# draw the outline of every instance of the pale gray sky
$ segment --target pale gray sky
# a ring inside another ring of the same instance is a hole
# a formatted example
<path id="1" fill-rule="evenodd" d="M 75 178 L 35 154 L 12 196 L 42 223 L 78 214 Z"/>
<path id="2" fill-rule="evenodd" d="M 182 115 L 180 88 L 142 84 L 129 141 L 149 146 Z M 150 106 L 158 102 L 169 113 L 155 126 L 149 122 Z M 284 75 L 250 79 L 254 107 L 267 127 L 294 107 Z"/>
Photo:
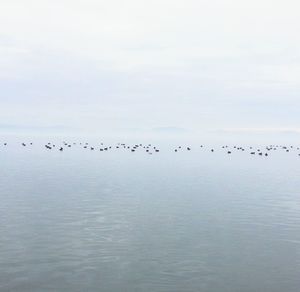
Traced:
<path id="1" fill-rule="evenodd" d="M 153 0 L 149 1 L 137 0 L 0 0 L 0 130 L 52 129 L 56 131 L 86 131 L 91 132 L 112 131 L 145 131 L 159 127 L 182 128 L 192 132 L 210 131 L 257 132 L 291 132 L 300 133 L 300 1 L 254 0 L 250 1 L 236 0 Z"/>

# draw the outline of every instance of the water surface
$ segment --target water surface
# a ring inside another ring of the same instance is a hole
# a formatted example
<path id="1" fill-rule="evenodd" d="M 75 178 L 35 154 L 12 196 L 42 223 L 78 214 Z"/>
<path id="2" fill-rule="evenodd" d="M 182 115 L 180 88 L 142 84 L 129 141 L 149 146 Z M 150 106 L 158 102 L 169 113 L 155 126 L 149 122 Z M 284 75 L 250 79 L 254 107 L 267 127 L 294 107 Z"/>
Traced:
<path id="1" fill-rule="evenodd" d="M 0 262 L 0 291 L 132 291 L 173 292 L 179 291 L 228 292 L 254 291 L 275 292 L 298 292 L 300 288 L 300 160 L 295 153 L 275 153 L 266 158 L 238 153 L 227 155 L 220 151 L 213 153 L 194 146 L 190 152 L 175 153 L 165 146 L 157 155 L 147 155 L 143 152 L 109 151 L 104 153 L 97 151 L 84 151 L 76 146 L 64 152 L 45 150 L 40 144 L 22 148 L 16 144 L 6 147 L 0 146 Z"/>

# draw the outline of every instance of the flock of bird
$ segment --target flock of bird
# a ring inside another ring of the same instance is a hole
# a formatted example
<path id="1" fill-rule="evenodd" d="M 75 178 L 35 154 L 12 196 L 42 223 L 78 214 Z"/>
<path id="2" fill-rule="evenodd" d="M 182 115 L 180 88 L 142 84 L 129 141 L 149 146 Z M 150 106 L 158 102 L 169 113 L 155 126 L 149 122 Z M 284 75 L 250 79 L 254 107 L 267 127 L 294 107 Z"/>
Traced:
<path id="1" fill-rule="evenodd" d="M 77 142 L 69 143 L 63 140 L 63 144 L 57 146 L 56 144 L 49 142 L 43 146 L 48 150 L 53 150 L 57 149 L 62 152 L 69 148 L 78 146 L 91 151 L 108 151 L 114 149 L 124 149 L 133 152 L 140 150 L 144 150 L 147 154 L 151 155 L 160 152 L 160 148 L 151 144 L 137 144 L 131 145 L 124 143 L 118 143 L 112 146 L 106 146 L 102 143 L 96 147 L 91 145 L 87 142 L 83 143 L 75 143 Z M 237 151 L 245 152 L 254 155 L 265 156 L 265 157 L 269 156 L 272 151 L 280 150 L 285 152 L 289 152 L 295 150 L 299 152 L 300 148 L 299 147 L 278 145 L 271 145 L 260 148 L 255 147 L 251 146 L 246 147 L 236 146 L 232 146 L 224 145 L 220 147 L 216 148 L 210 148 L 200 144 L 200 148 L 206 148 L 212 153 L 218 150 L 223 150 L 226 154 L 230 155 Z M 187 147 L 179 146 L 170 150 L 176 152 L 183 151 L 191 151 L 193 147 Z M 33 142 L 27 143 L 22 142 L 21 146 L 25 147 L 32 146 Z M 2 145 L 7 147 L 9 143 L 5 142 Z M 300 156 L 300 153 L 297 154 Z"/>

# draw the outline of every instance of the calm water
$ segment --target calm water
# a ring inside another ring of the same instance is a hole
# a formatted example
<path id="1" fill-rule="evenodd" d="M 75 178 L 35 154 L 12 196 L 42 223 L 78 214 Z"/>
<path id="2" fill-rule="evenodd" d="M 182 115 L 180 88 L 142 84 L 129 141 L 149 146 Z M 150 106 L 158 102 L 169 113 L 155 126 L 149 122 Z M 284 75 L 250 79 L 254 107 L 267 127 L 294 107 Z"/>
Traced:
<path id="1" fill-rule="evenodd" d="M 39 145 L 31 147 L 11 146 L 5 148 L 0 146 L 0 291 L 116 291 L 187 292 L 191 291 L 218 292 L 262 291 L 267 292 L 300 292 L 300 158 L 294 153 L 275 153 L 266 158 L 240 153 L 226 155 L 219 150 L 214 153 L 194 148 L 189 152 L 185 151 L 178 153 L 162 148 L 161 153 L 151 156 L 140 152 L 132 153 L 124 151 L 99 152 L 87 151 L 74 147 L 62 153 L 58 151 L 48 151 Z"/>

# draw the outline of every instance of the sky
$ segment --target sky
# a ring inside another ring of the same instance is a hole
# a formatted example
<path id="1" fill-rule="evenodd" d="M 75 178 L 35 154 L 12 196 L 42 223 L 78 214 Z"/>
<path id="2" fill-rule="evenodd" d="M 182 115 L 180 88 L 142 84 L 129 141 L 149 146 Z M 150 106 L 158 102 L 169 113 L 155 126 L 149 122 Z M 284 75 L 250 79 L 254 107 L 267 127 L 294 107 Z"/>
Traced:
<path id="1" fill-rule="evenodd" d="M 250 1 L 236 0 L 153 0 L 149 1 L 139 0 L 0 0 L 0 132 L 12 132 L 115 133 L 171 132 L 179 134 L 185 132 L 197 135 L 201 133 L 292 133 L 300 136 L 300 1 L 254 0 Z"/>

